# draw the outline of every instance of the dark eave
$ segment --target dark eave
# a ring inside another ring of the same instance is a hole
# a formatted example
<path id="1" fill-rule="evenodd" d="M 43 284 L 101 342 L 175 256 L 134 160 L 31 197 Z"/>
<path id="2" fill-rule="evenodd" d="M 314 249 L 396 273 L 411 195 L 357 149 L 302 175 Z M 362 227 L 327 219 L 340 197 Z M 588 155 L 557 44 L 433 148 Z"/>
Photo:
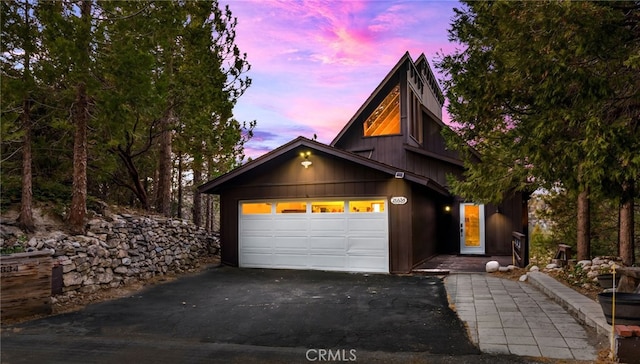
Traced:
<path id="1" fill-rule="evenodd" d="M 274 160 L 288 153 L 297 148 L 302 147 L 308 148 L 312 150 L 330 155 L 362 165 L 388 174 L 391 176 L 395 176 L 397 172 L 404 172 L 404 179 L 414 183 L 428 187 L 434 191 L 446 196 L 450 195 L 449 191 L 445 188 L 429 178 L 422 176 L 375 161 L 350 152 L 331 147 L 331 146 L 312 140 L 300 136 L 276 149 L 208 182 L 198 187 L 198 192 L 211 194 L 215 193 L 226 184 L 243 174 L 250 171 L 263 164 Z"/>
<path id="2" fill-rule="evenodd" d="M 440 154 L 428 151 L 424 149 L 412 146 L 408 144 L 404 144 L 404 149 L 408 151 L 428 157 L 434 159 L 455 165 L 455 166 L 464 167 L 464 164 L 462 160 L 455 158 L 448 157 Z"/>

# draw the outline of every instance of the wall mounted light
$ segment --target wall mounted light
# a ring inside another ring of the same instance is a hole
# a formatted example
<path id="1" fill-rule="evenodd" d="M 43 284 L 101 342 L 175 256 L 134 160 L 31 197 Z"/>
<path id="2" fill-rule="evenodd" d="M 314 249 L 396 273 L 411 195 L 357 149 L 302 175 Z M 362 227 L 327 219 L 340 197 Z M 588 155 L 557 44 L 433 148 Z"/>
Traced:
<path id="1" fill-rule="evenodd" d="M 447 204 L 444 208 L 445 212 L 449 212 L 451 211 L 451 207 L 448 205 Z"/>
<path id="2" fill-rule="evenodd" d="M 301 162 L 302 167 L 303 165 L 305 169 L 309 167 L 313 163 L 307 158 L 310 156 L 310 152 L 308 151 L 306 152 L 301 152 L 299 155 L 305 159 Z"/>

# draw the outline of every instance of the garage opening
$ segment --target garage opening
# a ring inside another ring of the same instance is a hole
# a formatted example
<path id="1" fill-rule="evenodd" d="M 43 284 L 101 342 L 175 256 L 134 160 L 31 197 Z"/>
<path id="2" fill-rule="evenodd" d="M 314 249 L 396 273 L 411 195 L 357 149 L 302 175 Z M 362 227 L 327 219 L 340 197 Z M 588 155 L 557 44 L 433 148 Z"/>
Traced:
<path id="1" fill-rule="evenodd" d="M 387 202 L 385 198 L 354 198 L 350 199 L 327 199 L 239 201 L 239 263 L 240 267 L 265 268 L 304 269 L 361 272 L 389 272 L 389 254 Z"/>

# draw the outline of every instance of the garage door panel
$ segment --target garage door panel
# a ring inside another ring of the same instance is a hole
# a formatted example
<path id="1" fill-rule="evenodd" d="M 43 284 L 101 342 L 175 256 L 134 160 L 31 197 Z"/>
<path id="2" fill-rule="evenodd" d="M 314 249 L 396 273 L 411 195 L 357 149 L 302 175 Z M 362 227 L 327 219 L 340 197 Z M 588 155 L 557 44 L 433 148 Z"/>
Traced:
<path id="1" fill-rule="evenodd" d="M 346 246 L 346 238 L 343 236 L 325 237 L 327 236 L 319 237 L 314 236 L 309 238 L 309 247 L 311 250 L 336 249 L 340 250 L 344 253 Z"/>
<path id="2" fill-rule="evenodd" d="M 310 267 L 318 269 L 331 270 L 337 270 L 344 271 L 347 264 L 347 257 L 342 254 L 330 255 L 317 255 L 313 254 L 315 255 L 310 256 Z"/>
<path id="3" fill-rule="evenodd" d="M 324 218 L 324 216 L 320 216 L 314 215 L 309 221 L 309 231 L 314 235 L 318 235 L 318 234 L 330 236 L 339 234 L 344 235 L 347 230 L 347 222 L 344 217 L 338 218 L 332 217 L 328 218 Z"/>
<path id="4" fill-rule="evenodd" d="M 351 217 L 348 222 L 348 229 L 349 233 L 354 234 L 364 234 L 369 235 L 386 234 L 386 224 L 381 223 L 382 219 L 380 217 L 376 218 L 371 217 L 369 218 L 362 218 L 358 216 L 357 218 Z"/>
<path id="5" fill-rule="evenodd" d="M 349 260 L 348 264 L 350 271 L 380 272 L 388 272 L 388 259 L 385 257 L 354 256 L 349 256 Z"/>
<path id="6" fill-rule="evenodd" d="M 372 252 L 376 251 L 379 252 L 386 253 L 388 249 L 388 244 L 386 239 L 378 237 L 349 237 L 348 242 L 347 250 L 349 253 L 354 252 L 365 252 L 369 251 Z"/>
<path id="7" fill-rule="evenodd" d="M 241 266 L 248 267 L 273 267 L 273 257 L 271 253 L 263 254 L 247 252 L 243 252 L 242 258 L 240 262 Z"/>
<path id="8" fill-rule="evenodd" d="M 254 219 L 252 215 L 251 218 L 245 218 L 242 222 L 241 226 L 242 230 L 241 230 L 243 234 L 254 233 L 263 233 L 266 231 L 271 231 L 273 226 L 273 219 L 269 218 L 255 218 Z"/>
<path id="9" fill-rule="evenodd" d="M 290 248 L 307 249 L 307 241 L 306 237 L 302 236 L 279 236 L 276 238 L 272 238 L 273 244 L 276 248 Z"/>
<path id="10" fill-rule="evenodd" d="M 258 248 L 262 248 L 271 249 L 275 240 L 271 237 L 267 236 L 243 236 L 243 247 L 246 249 Z"/>
<path id="11" fill-rule="evenodd" d="M 307 267 L 308 263 L 307 264 L 308 258 L 307 254 L 283 253 L 278 252 L 278 253 L 274 255 L 273 263 L 278 267 L 297 268 L 299 269 Z"/>
<path id="12" fill-rule="evenodd" d="M 385 205 L 381 213 L 357 212 L 319 213 L 310 208 L 305 212 L 292 213 L 250 214 L 243 214 L 240 210 L 239 233 L 239 243 L 240 265 L 246 267 L 301 269 L 313 269 L 339 271 L 378 272 L 388 272 L 389 258 L 388 249 L 388 212 Z M 278 203 L 272 200 L 271 204 Z"/>

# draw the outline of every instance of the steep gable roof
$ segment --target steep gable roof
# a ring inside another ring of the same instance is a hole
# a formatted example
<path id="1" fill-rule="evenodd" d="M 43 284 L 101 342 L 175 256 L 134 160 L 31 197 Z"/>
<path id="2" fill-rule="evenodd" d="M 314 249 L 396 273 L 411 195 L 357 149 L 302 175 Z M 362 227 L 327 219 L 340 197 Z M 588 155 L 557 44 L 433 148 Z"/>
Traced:
<path id="1" fill-rule="evenodd" d="M 426 57 L 423 52 L 414 63 L 415 67 L 419 70 L 421 75 L 428 86 L 434 94 L 436 98 L 440 103 L 443 107 L 445 98 L 441 88 L 437 80 L 430 67 Z"/>
<path id="2" fill-rule="evenodd" d="M 376 96 L 385 88 L 390 81 L 402 67 L 406 62 L 413 62 L 408 51 L 407 51 L 396 64 L 370 95 L 348 122 L 331 142 L 330 145 L 334 146 L 342 137 L 349 130 L 364 111 L 373 101 Z"/>
<path id="3" fill-rule="evenodd" d="M 241 175 L 269 162 L 274 161 L 284 156 L 292 154 L 295 150 L 301 147 L 307 148 L 317 152 L 326 154 L 356 163 L 379 171 L 395 177 L 396 172 L 404 172 L 404 179 L 409 181 L 429 188 L 443 195 L 448 196 L 449 192 L 445 188 L 429 178 L 401 170 L 395 167 L 384 164 L 368 158 L 362 157 L 357 154 L 338 149 L 322 143 L 300 136 L 276 149 L 249 162 L 198 187 L 199 193 L 215 193 L 232 181 Z"/>
<path id="4" fill-rule="evenodd" d="M 382 90 L 389 86 L 389 82 L 400 72 L 407 63 L 412 67 L 415 67 L 423 82 L 431 91 L 439 103 L 441 108 L 444 104 L 444 95 L 428 63 L 426 56 L 422 53 L 415 62 L 412 59 L 408 51 L 407 51 L 385 77 L 342 129 L 332 141 L 329 145 L 335 146 L 338 142 L 354 125 L 354 124 L 360 117 Z M 446 127 L 438 117 L 435 117 L 436 121 L 442 126 Z M 423 109 L 432 115 L 431 111 L 427 109 L 423 105 Z"/>

